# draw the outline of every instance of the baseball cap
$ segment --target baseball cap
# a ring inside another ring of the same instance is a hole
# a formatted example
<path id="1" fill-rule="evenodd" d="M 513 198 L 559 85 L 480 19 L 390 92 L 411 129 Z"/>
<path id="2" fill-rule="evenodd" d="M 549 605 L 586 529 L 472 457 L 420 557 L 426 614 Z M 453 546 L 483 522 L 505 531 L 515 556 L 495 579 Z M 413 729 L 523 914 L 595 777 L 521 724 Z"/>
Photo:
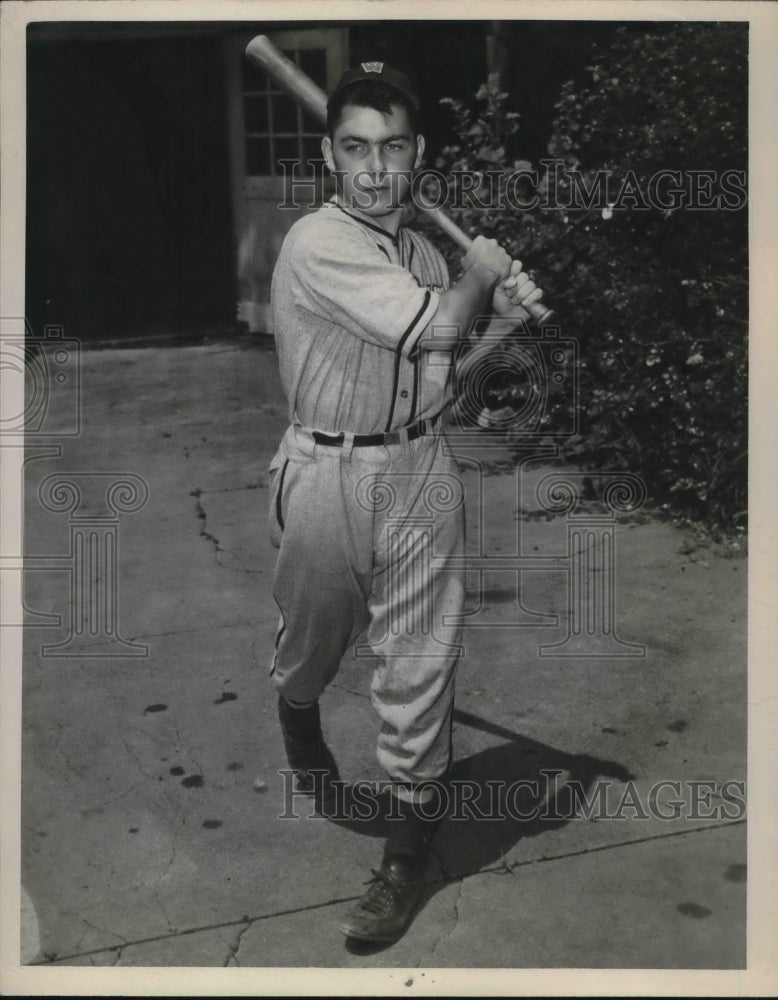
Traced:
<path id="1" fill-rule="evenodd" d="M 352 84 L 363 81 L 369 81 L 380 82 L 398 90 L 408 98 L 417 110 L 419 106 L 419 101 L 412 83 L 408 76 L 380 61 L 366 61 L 344 72 L 328 99 L 330 101 L 341 91 Z"/>

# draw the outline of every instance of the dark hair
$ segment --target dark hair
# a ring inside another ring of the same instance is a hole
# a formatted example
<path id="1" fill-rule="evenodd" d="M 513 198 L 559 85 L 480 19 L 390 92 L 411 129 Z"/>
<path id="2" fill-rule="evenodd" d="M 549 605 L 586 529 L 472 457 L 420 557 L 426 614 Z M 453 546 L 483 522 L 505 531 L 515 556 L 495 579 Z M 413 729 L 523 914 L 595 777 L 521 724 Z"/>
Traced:
<path id="1" fill-rule="evenodd" d="M 327 105 L 327 132 L 332 137 L 339 123 L 344 106 L 347 104 L 374 109 L 385 116 L 391 115 L 393 106 L 398 106 L 406 111 L 413 133 L 418 135 L 419 127 L 419 116 L 417 108 L 407 96 L 396 88 L 379 81 L 364 80 L 356 82 L 335 93 Z"/>

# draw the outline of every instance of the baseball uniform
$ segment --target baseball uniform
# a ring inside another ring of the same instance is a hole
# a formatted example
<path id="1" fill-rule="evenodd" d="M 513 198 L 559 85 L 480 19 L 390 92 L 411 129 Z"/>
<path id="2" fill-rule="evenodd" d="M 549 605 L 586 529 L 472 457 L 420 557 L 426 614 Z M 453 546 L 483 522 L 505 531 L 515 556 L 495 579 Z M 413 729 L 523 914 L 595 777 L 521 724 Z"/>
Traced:
<path id="1" fill-rule="evenodd" d="M 449 282 L 444 259 L 423 236 L 402 226 L 395 238 L 369 217 L 332 201 L 296 223 L 286 237 L 274 272 L 271 295 L 273 323 L 282 382 L 289 402 L 290 425 L 270 466 L 273 475 L 269 512 L 270 537 L 279 550 L 273 590 L 281 615 L 271 673 L 279 693 L 294 703 L 315 701 L 336 674 L 343 654 L 363 632 L 373 655 L 372 701 L 382 723 L 377 757 L 391 778 L 411 785 L 444 775 L 450 763 L 454 675 L 460 640 L 459 627 L 449 623 L 462 612 L 464 587 L 461 572 L 446 565 L 463 551 L 464 520 L 461 484 L 440 433 L 440 414 L 450 398 L 450 362 L 443 352 L 419 350 L 419 343 Z"/>

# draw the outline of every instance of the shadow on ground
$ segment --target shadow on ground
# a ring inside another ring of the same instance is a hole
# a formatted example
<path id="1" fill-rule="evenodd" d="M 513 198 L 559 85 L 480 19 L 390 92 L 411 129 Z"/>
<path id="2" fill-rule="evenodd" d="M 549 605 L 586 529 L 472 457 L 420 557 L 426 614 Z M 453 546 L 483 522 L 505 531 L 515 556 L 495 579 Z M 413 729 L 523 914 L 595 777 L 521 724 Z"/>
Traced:
<path id="1" fill-rule="evenodd" d="M 579 810 L 589 802 L 596 779 L 604 777 L 623 783 L 635 777 L 620 763 L 583 754 L 571 754 L 529 738 L 471 714 L 455 710 L 456 722 L 504 738 L 507 742 L 454 762 L 447 782 L 448 806 L 434 842 L 434 854 L 440 864 L 441 878 L 428 884 L 420 910 L 449 883 L 500 865 L 511 871 L 505 855 L 519 842 L 553 830 L 579 818 Z M 385 837 L 392 821 L 389 791 L 370 796 L 365 786 L 345 785 L 333 806 L 324 813 L 332 823 L 369 837 Z M 373 954 L 391 945 L 348 940 L 347 947 L 356 954 Z"/>

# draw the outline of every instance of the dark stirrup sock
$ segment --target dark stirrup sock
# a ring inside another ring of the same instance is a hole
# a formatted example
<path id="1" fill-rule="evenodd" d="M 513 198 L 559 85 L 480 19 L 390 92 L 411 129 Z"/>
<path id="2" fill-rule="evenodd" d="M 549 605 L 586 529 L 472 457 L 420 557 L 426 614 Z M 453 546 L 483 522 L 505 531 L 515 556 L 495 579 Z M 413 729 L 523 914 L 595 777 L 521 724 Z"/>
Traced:
<path id="1" fill-rule="evenodd" d="M 398 797 L 394 803 L 394 807 L 400 814 L 400 818 L 387 820 L 388 832 L 384 850 L 384 861 L 388 863 L 391 858 L 400 857 L 411 859 L 416 870 L 421 872 L 425 868 L 429 855 L 432 842 L 442 819 L 436 792 L 436 801 L 423 804 L 408 802 Z"/>
<path id="2" fill-rule="evenodd" d="M 297 707 L 286 700 L 283 696 L 279 696 L 278 707 L 280 721 L 285 730 L 293 737 L 304 742 L 313 742 L 321 736 L 321 728 L 319 706 L 317 701 L 302 707 Z"/>

